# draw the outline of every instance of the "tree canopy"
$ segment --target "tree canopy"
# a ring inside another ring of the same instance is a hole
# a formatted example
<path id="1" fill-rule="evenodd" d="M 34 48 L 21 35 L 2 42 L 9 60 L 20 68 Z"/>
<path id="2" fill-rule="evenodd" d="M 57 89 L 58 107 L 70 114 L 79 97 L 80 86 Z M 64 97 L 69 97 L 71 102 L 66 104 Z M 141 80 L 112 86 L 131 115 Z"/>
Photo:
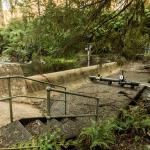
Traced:
<path id="1" fill-rule="evenodd" d="M 93 44 L 93 53 L 100 55 L 107 53 L 115 53 L 122 56 L 127 57 L 132 57 L 134 54 L 143 52 L 144 48 L 149 46 L 150 24 L 149 26 L 150 14 L 150 9 L 148 1 L 144 0 L 97 0 L 65 0 L 64 3 L 56 4 L 54 0 L 44 1 L 46 0 L 28 0 L 18 1 L 14 4 L 13 0 L 10 0 L 10 3 L 12 11 L 15 11 L 15 6 L 19 7 L 22 15 L 22 19 L 13 19 L 10 23 L 6 28 L 1 29 L 0 33 L 1 43 L 0 41 L 1 51 L 4 54 L 8 54 L 12 57 L 16 57 L 17 61 L 21 61 L 30 60 L 35 54 L 43 57 L 47 56 L 54 57 L 58 56 L 71 57 L 75 55 L 79 52 L 82 52 L 88 43 Z"/>

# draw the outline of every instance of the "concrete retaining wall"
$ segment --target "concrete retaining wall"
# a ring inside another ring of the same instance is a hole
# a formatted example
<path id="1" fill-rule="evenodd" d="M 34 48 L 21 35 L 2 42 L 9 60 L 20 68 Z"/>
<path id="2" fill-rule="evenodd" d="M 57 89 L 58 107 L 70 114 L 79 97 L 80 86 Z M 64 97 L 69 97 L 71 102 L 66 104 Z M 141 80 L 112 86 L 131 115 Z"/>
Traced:
<path id="1" fill-rule="evenodd" d="M 14 76 L 16 75 L 23 76 L 23 72 L 20 66 L 20 64 L 16 63 L 4 63 L 0 62 L 0 77 L 9 76 Z M 26 86 L 24 80 L 20 79 L 11 79 L 11 83 L 12 95 L 25 95 L 26 93 Z M 3 97 L 8 97 L 8 81 L 5 79 L 1 79 L 0 82 L 0 95 L 1 99 Z"/>
<path id="2" fill-rule="evenodd" d="M 75 69 L 74 69 L 63 71 L 53 73 L 49 73 L 41 75 L 30 76 L 29 78 L 31 78 L 37 80 L 43 81 L 47 81 L 51 83 L 62 85 L 66 85 L 66 84 L 78 81 L 82 79 L 87 79 L 89 75 L 94 75 L 99 73 L 101 75 L 108 75 L 112 73 L 112 72 L 118 68 L 117 63 L 115 62 L 110 62 L 112 63 L 107 63 L 102 65 L 101 67 L 96 65 L 94 66 L 86 67 Z M 28 80 L 26 81 L 27 87 L 28 92 L 32 92 L 37 91 L 44 88 L 43 87 L 41 84 L 40 84 L 33 81 L 28 81 Z"/>

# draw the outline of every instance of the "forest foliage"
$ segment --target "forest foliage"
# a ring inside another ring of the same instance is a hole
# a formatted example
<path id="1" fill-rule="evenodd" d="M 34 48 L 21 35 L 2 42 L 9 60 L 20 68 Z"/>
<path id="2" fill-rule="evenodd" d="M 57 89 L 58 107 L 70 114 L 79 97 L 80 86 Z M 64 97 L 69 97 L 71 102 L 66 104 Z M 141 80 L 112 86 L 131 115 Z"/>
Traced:
<path id="1" fill-rule="evenodd" d="M 72 58 L 76 57 L 80 53 L 85 53 L 84 50 L 87 44 L 92 44 L 92 53 L 102 56 L 107 55 L 116 54 L 116 56 L 121 56 L 127 58 L 133 58 L 136 54 L 140 53 L 144 53 L 145 48 L 149 48 L 150 34 L 150 8 L 148 4 L 145 4 L 146 1 L 142 0 L 131 0 L 129 1 L 125 0 L 119 3 L 117 7 L 112 9 L 111 7 L 113 0 L 96 1 L 96 0 L 91 1 L 73 0 L 66 0 L 64 4 L 58 5 L 52 0 L 47 1 L 37 0 L 39 1 L 24 0 L 15 4 L 20 8 L 22 15 L 22 19 L 13 19 L 7 27 L 0 29 L 0 51 L 2 55 L 8 55 L 12 61 L 16 61 L 21 62 L 30 61 L 38 56 L 45 59 L 53 57 L 53 58 L 58 57 Z M 37 7 L 38 12 L 37 10 L 36 14 L 31 6 Z M 12 5 L 12 11 L 16 8 Z"/>

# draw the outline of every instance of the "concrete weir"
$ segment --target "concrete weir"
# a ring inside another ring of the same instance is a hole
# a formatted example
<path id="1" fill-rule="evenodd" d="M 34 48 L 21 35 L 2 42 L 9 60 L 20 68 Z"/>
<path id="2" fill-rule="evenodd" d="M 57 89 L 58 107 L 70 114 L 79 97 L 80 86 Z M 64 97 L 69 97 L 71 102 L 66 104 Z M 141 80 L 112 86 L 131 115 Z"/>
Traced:
<path id="1" fill-rule="evenodd" d="M 88 78 L 89 75 L 94 75 L 100 73 L 98 74 L 105 75 L 109 75 L 116 72 L 116 69 L 117 71 L 119 67 L 118 67 L 116 62 L 110 62 L 112 63 L 108 63 L 101 65 L 103 66 L 96 65 L 88 67 L 85 67 L 74 69 L 63 71 L 51 73 L 37 75 L 33 76 L 29 76 L 29 78 L 36 80 L 45 81 L 52 83 L 63 85 L 70 85 L 84 80 Z M 39 85 L 40 84 L 33 81 L 26 81 L 27 87 L 28 92 L 33 92 L 44 89 L 43 88 L 43 86 Z"/>
<path id="2" fill-rule="evenodd" d="M 101 67 L 98 65 L 87 67 L 85 67 L 74 69 L 63 71 L 51 73 L 35 75 L 27 77 L 35 80 L 44 81 L 55 84 L 64 85 L 69 85 L 73 82 L 75 82 L 83 80 L 88 78 L 88 76 L 94 74 L 99 73 L 103 75 L 108 75 L 115 71 L 118 67 L 116 62 L 110 62 L 112 63 L 107 63 L 102 65 Z M 12 90 L 14 94 L 14 95 L 21 94 L 19 95 L 27 94 L 26 91 L 30 92 L 31 93 L 37 91 L 46 89 L 45 88 L 45 86 L 41 84 L 34 81 L 21 79 L 11 79 L 12 85 Z M 14 76 L 18 75 L 20 76 L 24 76 L 24 74 L 21 68 L 20 64 L 16 63 L 0 63 L 0 77 L 7 76 Z M 8 88 L 8 84 L 6 80 L 0 80 L 0 95 L 3 96 L 7 95 Z"/>

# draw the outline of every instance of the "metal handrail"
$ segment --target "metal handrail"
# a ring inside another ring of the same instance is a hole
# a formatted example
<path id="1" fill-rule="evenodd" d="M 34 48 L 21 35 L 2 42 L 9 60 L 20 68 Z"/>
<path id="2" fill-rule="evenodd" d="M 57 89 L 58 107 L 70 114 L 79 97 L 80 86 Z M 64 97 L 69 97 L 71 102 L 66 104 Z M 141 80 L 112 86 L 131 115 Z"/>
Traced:
<path id="1" fill-rule="evenodd" d="M 46 96 L 45 98 L 43 97 L 37 97 L 31 96 L 21 95 L 17 95 L 19 96 L 6 97 L 0 99 L 0 101 L 6 101 L 10 99 L 11 97 L 12 99 L 19 98 L 23 98 L 21 97 L 27 98 L 36 99 L 47 100 Z M 65 100 L 55 99 L 50 99 L 53 101 L 63 101 Z"/>
<path id="2" fill-rule="evenodd" d="M 96 114 L 92 113 L 94 114 L 88 114 L 74 115 L 69 115 L 55 116 L 49 116 L 51 117 L 47 116 L 45 117 L 48 119 L 55 119 L 58 118 L 56 119 L 61 118 L 69 118 L 82 117 L 90 117 L 98 115 L 95 113 Z"/>
<path id="3" fill-rule="evenodd" d="M 27 150 L 25 149 L 30 150 L 28 149 L 32 150 L 30 149 L 36 149 L 34 148 L 39 149 L 41 147 L 39 146 L 28 146 L 30 147 L 25 147 L 11 148 L 0 148 L 0 150 Z"/>
<path id="4" fill-rule="evenodd" d="M 53 87 L 58 87 L 66 89 L 66 88 L 67 87 L 56 84 L 50 83 L 45 81 L 41 81 L 27 77 L 21 76 L 15 75 L 17 76 L 4 76 L 0 77 L 0 81 L 2 79 L 9 79 L 20 78 L 24 79 L 29 80 L 40 83 L 47 85 L 49 85 Z"/>
<path id="5" fill-rule="evenodd" d="M 61 88 L 63 88 L 66 92 L 66 87 L 60 85 L 49 83 L 50 82 L 41 81 L 29 78 L 30 77 L 26 77 L 17 75 L 15 76 L 4 76 L 0 77 L 0 81 L 1 80 L 7 79 L 8 83 L 8 97 L 0 99 L 0 101 L 4 101 L 9 100 L 9 104 L 10 118 L 10 122 L 13 122 L 13 114 L 12 103 L 12 99 L 19 97 L 33 98 L 40 99 L 44 99 L 46 98 L 42 98 L 29 96 L 20 95 L 16 96 L 12 96 L 11 83 L 11 79 L 20 79 L 18 78 L 23 79 L 30 80 L 36 82 L 51 86 L 54 88 L 58 87 Z M 66 98 L 66 93 L 65 95 L 65 100 Z"/>
<path id="6" fill-rule="evenodd" d="M 74 95 L 78 96 L 83 97 L 94 99 L 95 99 L 97 103 L 96 106 L 96 120 L 98 117 L 98 112 L 99 98 L 97 97 L 90 96 L 78 93 L 77 93 L 66 91 L 66 87 L 55 84 L 47 83 L 49 82 L 41 81 L 37 80 L 22 76 L 3 76 L 5 77 L 0 77 L 0 80 L 5 79 L 9 80 L 8 81 L 8 91 L 9 97 L 7 97 L 0 99 L 0 101 L 4 101 L 9 100 L 10 119 L 11 122 L 13 122 L 13 116 L 12 103 L 12 99 L 20 97 L 31 98 L 36 99 L 40 99 L 45 100 L 47 99 L 47 113 L 49 117 L 50 115 L 50 101 L 64 101 L 62 100 L 55 100 L 50 97 L 50 91 L 56 92 L 60 93 L 65 94 L 65 101 L 64 99 L 65 105 L 65 115 L 67 115 L 67 109 L 66 111 L 67 105 L 67 94 Z M 47 98 L 39 97 L 29 96 L 22 95 L 12 96 L 11 85 L 11 79 L 15 79 L 13 78 L 20 78 L 34 81 L 40 83 L 48 85 L 47 92 Z M 54 87 L 60 87 L 65 89 L 65 91 L 59 90 L 58 89 L 54 89 Z M 88 115 L 94 115 L 92 114 L 85 114 Z M 85 115 L 80 115 L 82 116 L 86 115 L 84 114 Z"/>
<path id="7" fill-rule="evenodd" d="M 78 93 L 71 92 L 67 91 L 63 91 L 55 89 L 49 86 L 47 88 L 47 119 L 49 124 L 49 120 L 53 118 L 59 118 L 74 117 L 83 117 L 92 116 L 96 116 L 96 122 L 98 119 L 98 115 L 99 111 L 98 113 L 99 101 L 99 97 L 95 97 L 82 94 Z M 66 111 L 67 106 L 66 108 L 67 102 L 65 98 L 65 115 L 61 116 L 51 116 L 51 99 L 52 101 L 51 96 L 51 92 L 56 92 L 66 94 L 64 95 L 71 94 L 69 95 L 74 95 L 82 97 L 89 98 L 96 100 L 96 113 L 94 114 L 88 114 L 72 115 L 67 115 L 67 109 Z"/>
<path id="8" fill-rule="evenodd" d="M 47 87 L 47 91 L 51 91 L 60 93 L 64 93 L 65 94 L 66 93 L 67 94 L 79 96 L 89 98 L 93 99 L 91 98 L 95 99 L 99 99 L 99 97 L 90 96 L 78 93 L 67 91 L 57 90 L 53 88 L 49 87 Z"/>
<path id="9" fill-rule="evenodd" d="M 49 126 L 49 123 L 50 119 L 57 118 L 68 118 L 73 117 L 71 118 L 78 117 L 92 117 L 92 116 L 96 117 L 96 121 L 98 120 L 98 116 L 99 114 L 98 110 L 99 104 L 99 97 L 95 97 L 82 94 L 78 93 L 77 93 L 66 91 L 66 87 L 61 86 L 54 84 L 49 83 L 47 82 L 36 80 L 21 76 L 9 76 L 5 77 L 0 77 L 0 81 L 2 79 L 7 79 L 8 81 L 8 87 L 9 97 L 4 98 L 0 99 L 0 101 L 2 101 L 9 100 L 10 116 L 10 121 L 13 122 L 13 116 L 12 103 L 12 99 L 20 97 L 30 98 L 47 100 L 47 114 L 46 119 L 47 117 L 48 124 Z M 12 78 L 21 78 L 30 80 L 45 84 L 50 85 L 47 88 L 47 98 L 39 97 L 30 96 L 20 95 L 16 96 L 12 96 L 11 89 L 11 84 L 10 79 L 14 79 Z M 82 97 L 89 98 L 96 100 L 96 109 L 95 107 L 96 112 L 93 114 L 84 114 L 72 115 L 68 115 L 66 110 L 67 100 L 67 94 L 74 95 Z M 62 101 L 64 100 L 60 100 L 52 99 L 50 95 L 50 92 L 53 92 L 51 91 L 60 93 L 65 94 L 65 101 L 64 99 L 65 105 L 65 115 L 61 116 L 51 116 L 51 110 L 50 112 L 51 107 L 50 103 L 52 102 L 50 101 Z M 6 150 L 17 149 L 15 150 L 24 149 L 28 149 L 41 148 L 37 146 L 33 146 L 35 147 L 28 147 L 12 148 L 5 148 L 1 150 Z M 65 89 L 65 91 L 59 90 L 52 88 L 53 87 L 60 87 Z"/>

